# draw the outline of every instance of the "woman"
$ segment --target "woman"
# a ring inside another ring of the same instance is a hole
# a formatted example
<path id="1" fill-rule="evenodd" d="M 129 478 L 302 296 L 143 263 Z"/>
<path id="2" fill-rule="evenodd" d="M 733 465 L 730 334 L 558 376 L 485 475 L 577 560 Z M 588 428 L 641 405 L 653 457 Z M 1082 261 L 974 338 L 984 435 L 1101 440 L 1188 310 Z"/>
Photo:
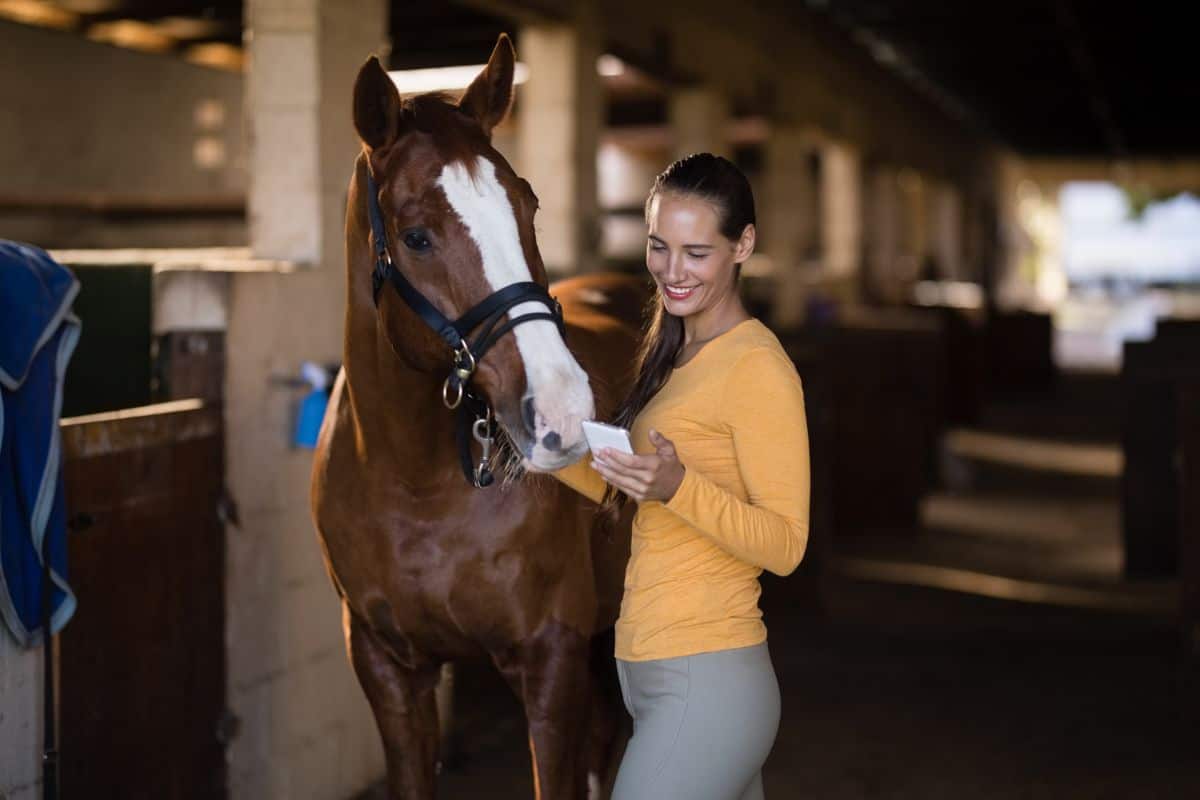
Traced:
<path id="1" fill-rule="evenodd" d="M 756 244 L 753 196 L 745 176 L 728 160 L 709 154 L 695 154 L 673 164 L 657 178 L 647 201 L 647 267 L 658 289 L 655 312 L 640 351 L 636 386 L 617 414 L 616 424 L 630 428 L 636 456 L 605 449 L 556 475 L 597 502 L 638 502 L 620 617 L 616 626 L 616 658 L 625 703 L 634 720 L 634 731 L 618 773 L 613 800 L 750 800 L 764 797 L 760 770 L 774 742 L 779 720 L 779 693 L 758 604 L 762 568 L 784 576 L 794 570 L 803 555 L 808 533 L 809 459 L 802 389 L 796 370 L 772 332 L 746 312 L 737 290 L 740 268 Z"/>

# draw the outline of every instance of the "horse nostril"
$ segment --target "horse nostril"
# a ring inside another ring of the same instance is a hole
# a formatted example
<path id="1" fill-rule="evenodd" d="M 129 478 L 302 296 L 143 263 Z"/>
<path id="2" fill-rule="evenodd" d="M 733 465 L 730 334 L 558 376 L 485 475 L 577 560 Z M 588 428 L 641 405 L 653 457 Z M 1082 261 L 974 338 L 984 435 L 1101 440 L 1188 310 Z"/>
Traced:
<path id="1" fill-rule="evenodd" d="M 542 440 L 543 445 L 549 450 L 553 451 L 557 451 L 561 449 L 562 443 L 560 435 L 556 432 L 548 432 Z"/>
<path id="2" fill-rule="evenodd" d="M 522 414 L 522 418 L 528 432 L 533 435 L 536 431 L 536 415 L 533 396 L 524 399 L 521 404 Z"/>

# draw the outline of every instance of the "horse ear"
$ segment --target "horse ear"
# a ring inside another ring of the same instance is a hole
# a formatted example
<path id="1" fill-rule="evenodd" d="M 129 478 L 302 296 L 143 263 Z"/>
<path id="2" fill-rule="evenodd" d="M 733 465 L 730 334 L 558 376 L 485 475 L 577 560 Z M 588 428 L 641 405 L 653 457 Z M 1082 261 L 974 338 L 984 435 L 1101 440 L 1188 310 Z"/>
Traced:
<path id="1" fill-rule="evenodd" d="M 361 140 L 371 149 L 377 149 L 394 141 L 400 134 L 401 102 L 397 88 L 380 63 L 377 57 L 371 56 L 360 69 L 354 85 L 353 113 L 354 123 Z"/>
<path id="2" fill-rule="evenodd" d="M 494 128 L 506 115 L 512 102 L 515 65 L 515 53 L 510 39 L 505 33 L 501 33 L 486 66 L 467 89 L 459 103 L 459 108 L 479 122 L 485 134 L 489 136 Z"/>

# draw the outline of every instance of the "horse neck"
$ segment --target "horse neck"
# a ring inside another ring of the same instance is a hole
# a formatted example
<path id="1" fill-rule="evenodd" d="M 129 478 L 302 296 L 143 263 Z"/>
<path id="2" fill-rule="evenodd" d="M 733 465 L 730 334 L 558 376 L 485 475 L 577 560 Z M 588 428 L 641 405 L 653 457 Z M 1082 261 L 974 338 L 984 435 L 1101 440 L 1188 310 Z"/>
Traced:
<path id="1" fill-rule="evenodd" d="M 403 362 L 384 339 L 377 326 L 353 328 L 348 326 L 344 354 L 346 400 L 356 433 L 356 445 L 364 461 L 411 486 L 430 485 L 458 475 L 458 465 L 453 412 L 445 408 L 441 398 L 441 377 L 414 369 Z"/>

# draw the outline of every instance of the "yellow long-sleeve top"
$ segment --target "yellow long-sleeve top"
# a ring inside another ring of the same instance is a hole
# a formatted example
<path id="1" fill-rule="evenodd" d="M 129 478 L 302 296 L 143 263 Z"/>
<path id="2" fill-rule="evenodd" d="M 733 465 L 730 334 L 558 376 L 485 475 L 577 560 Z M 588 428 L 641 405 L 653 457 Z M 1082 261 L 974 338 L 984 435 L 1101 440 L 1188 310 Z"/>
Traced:
<path id="1" fill-rule="evenodd" d="M 616 657 L 631 661 L 660 659 L 753 645 L 766 641 L 766 630 L 758 604 L 761 589 L 758 580 L 763 568 L 784 576 L 794 570 L 803 556 L 808 534 L 810 467 L 803 394 L 799 376 L 774 334 L 760 322 L 750 318 L 709 342 L 683 366 L 679 366 L 638 416 L 631 430 L 635 453 L 653 453 L 647 432 L 653 428 L 673 442 L 686 475 L 670 502 L 641 502 L 635 516 L 620 615 L 616 628 Z M 586 459 L 555 473 L 558 478 L 595 501 L 601 501 L 607 484 Z"/>

